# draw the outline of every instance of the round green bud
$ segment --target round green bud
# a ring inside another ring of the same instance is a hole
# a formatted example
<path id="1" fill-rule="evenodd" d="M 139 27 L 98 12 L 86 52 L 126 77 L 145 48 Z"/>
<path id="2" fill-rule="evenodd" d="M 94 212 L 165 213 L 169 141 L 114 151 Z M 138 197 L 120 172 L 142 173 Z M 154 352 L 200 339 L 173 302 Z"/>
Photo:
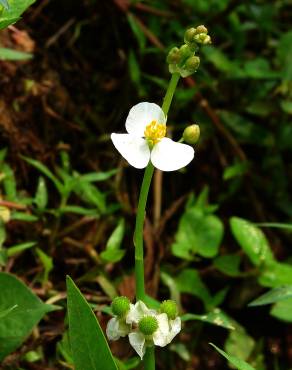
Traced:
<path id="1" fill-rule="evenodd" d="M 187 29 L 184 36 L 184 40 L 186 44 L 194 42 L 193 41 L 193 39 L 196 33 L 196 29 L 194 28 L 190 28 L 188 29 Z"/>
<path id="2" fill-rule="evenodd" d="M 130 302 L 128 298 L 124 296 L 120 296 L 113 299 L 111 306 L 113 314 L 119 317 L 122 317 L 126 315 L 130 308 Z"/>
<path id="3" fill-rule="evenodd" d="M 198 34 L 194 36 L 194 40 L 198 43 L 206 45 L 206 44 L 210 44 L 211 42 L 211 37 L 208 35 L 204 33 L 199 33 L 201 34 Z"/>
<path id="4" fill-rule="evenodd" d="M 167 63 L 171 64 L 175 64 L 179 63 L 181 57 L 179 49 L 177 47 L 173 47 L 169 52 L 167 56 Z"/>
<path id="5" fill-rule="evenodd" d="M 161 303 L 160 308 L 160 312 L 166 314 L 170 320 L 174 320 L 178 315 L 178 308 L 176 302 L 172 300 L 165 300 Z"/>
<path id="6" fill-rule="evenodd" d="M 179 50 L 180 55 L 182 60 L 184 60 L 193 54 L 193 52 L 190 47 L 186 44 L 185 44 L 181 46 Z"/>
<path id="7" fill-rule="evenodd" d="M 200 135 L 200 128 L 197 124 L 193 124 L 185 128 L 185 129 L 183 133 L 183 138 L 186 143 L 192 145 L 197 143 L 199 139 Z"/>
<path id="8" fill-rule="evenodd" d="M 153 334 L 158 328 L 158 323 L 157 319 L 153 316 L 145 316 L 139 321 L 138 325 L 139 329 L 144 335 L 148 336 Z"/>
<path id="9" fill-rule="evenodd" d="M 208 33 L 208 29 L 203 25 L 198 25 L 200 26 L 196 27 L 195 32 L 197 34 L 205 33 L 206 34 Z"/>
<path id="10" fill-rule="evenodd" d="M 186 61 L 185 65 L 185 69 L 186 69 L 191 73 L 192 73 L 196 72 L 200 64 L 200 58 L 197 56 L 190 56 Z"/>

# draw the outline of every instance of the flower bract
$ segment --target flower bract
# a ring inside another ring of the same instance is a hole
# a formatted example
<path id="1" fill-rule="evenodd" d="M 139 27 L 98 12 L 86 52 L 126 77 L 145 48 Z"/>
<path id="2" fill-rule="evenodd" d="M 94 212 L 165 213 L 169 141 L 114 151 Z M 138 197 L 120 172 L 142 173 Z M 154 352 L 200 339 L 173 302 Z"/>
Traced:
<path id="1" fill-rule="evenodd" d="M 157 168 L 163 171 L 173 171 L 184 167 L 190 163 L 194 156 L 194 149 L 190 146 L 182 143 L 178 143 L 166 137 L 166 117 L 160 107 L 155 103 L 142 102 L 132 107 L 126 120 L 126 129 L 127 133 L 123 134 L 112 133 L 111 138 L 115 147 L 128 162 L 131 165 L 139 169 L 145 168 L 150 161 Z"/>

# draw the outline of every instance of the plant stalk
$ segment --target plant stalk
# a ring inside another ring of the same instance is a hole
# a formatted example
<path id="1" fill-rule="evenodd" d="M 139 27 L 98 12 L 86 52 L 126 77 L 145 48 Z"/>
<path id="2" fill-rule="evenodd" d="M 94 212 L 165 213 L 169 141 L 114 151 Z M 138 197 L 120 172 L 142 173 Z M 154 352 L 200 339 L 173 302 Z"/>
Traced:
<path id="1" fill-rule="evenodd" d="M 145 301 L 146 294 L 145 291 L 144 266 L 143 233 L 147 199 L 152 178 L 154 171 L 154 167 L 150 161 L 145 170 L 139 197 L 135 229 L 134 235 L 135 255 L 135 270 L 136 292 L 136 300 L 140 300 Z M 178 74 L 173 74 L 169 83 L 163 102 L 162 109 L 166 117 L 168 113 L 180 75 Z M 155 355 L 154 346 L 152 347 L 148 347 L 143 361 L 144 365 L 144 370 L 155 370 Z"/>

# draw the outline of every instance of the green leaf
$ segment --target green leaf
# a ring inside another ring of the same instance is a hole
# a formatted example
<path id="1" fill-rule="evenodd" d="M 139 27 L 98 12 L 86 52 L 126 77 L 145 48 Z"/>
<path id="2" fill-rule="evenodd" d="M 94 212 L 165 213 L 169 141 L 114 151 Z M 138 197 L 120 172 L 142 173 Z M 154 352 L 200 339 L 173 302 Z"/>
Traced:
<path id="1" fill-rule="evenodd" d="M 239 255 L 232 254 L 234 255 L 229 254 L 231 255 L 225 255 L 216 257 L 213 262 L 214 266 L 221 272 L 226 275 L 234 277 L 239 275 L 240 273 L 240 268 L 239 270 L 241 259 Z"/>
<path id="2" fill-rule="evenodd" d="M 235 328 L 232 322 L 229 318 L 224 312 L 217 308 L 216 309 L 203 315 L 192 314 L 190 313 L 183 315 L 181 318 L 182 321 L 186 321 L 195 320 L 202 321 L 208 323 L 225 328 L 230 330 L 234 330 Z"/>
<path id="3" fill-rule="evenodd" d="M 277 302 L 272 308 L 270 312 L 271 315 L 276 318 L 283 321 L 292 323 L 292 298 L 290 298 L 285 300 Z"/>
<path id="4" fill-rule="evenodd" d="M 4 310 L 2 310 L 0 312 L 0 319 L 4 318 L 6 316 L 14 310 L 17 306 L 18 305 L 15 305 L 9 308 Z"/>
<path id="5" fill-rule="evenodd" d="M 230 355 L 222 350 L 213 344 L 211 343 L 209 344 L 212 346 L 224 357 L 233 365 L 235 366 L 237 370 L 257 370 L 254 368 L 246 362 L 234 356 Z"/>
<path id="6" fill-rule="evenodd" d="M 258 306 L 265 305 L 273 303 L 284 300 L 288 298 L 292 298 L 292 285 L 286 285 L 288 286 L 283 286 L 276 288 L 273 289 L 265 293 L 248 304 L 248 306 Z"/>
<path id="7" fill-rule="evenodd" d="M 5 61 L 22 61 L 31 59 L 33 56 L 32 54 L 15 50 L 7 48 L 1 48 L 0 46 L 0 60 Z"/>
<path id="8" fill-rule="evenodd" d="M 45 314 L 56 309 L 54 306 L 44 304 L 41 300 L 26 287 L 22 282 L 12 275 L 1 272 L 0 275 L 0 284 L 1 288 L 0 293 L 0 312 L 16 306 L 9 314 L 0 320 L 0 340 L 1 344 L 0 349 L 0 362 L 10 353 L 18 348 L 21 344 L 29 335 L 34 327 L 41 319 Z"/>
<path id="9" fill-rule="evenodd" d="M 221 221 L 217 216 L 210 214 L 205 214 L 201 208 L 194 206 L 196 207 L 187 208 L 181 218 L 179 224 L 178 230 L 175 237 L 175 242 L 172 246 L 172 253 L 180 257 L 186 256 L 186 259 L 191 259 L 192 254 L 198 253 L 200 255 L 207 258 L 211 258 L 217 255 L 223 236 L 224 229 Z M 180 248 L 182 252 L 180 253 Z"/>
<path id="10" fill-rule="evenodd" d="M 95 217 L 97 218 L 99 217 L 99 213 L 97 209 L 93 209 L 87 208 L 82 207 L 73 205 L 66 205 L 66 206 L 59 208 L 58 211 L 59 212 L 62 214 L 67 213 L 73 213 L 82 215 Z"/>
<path id="11" fill-rule="evenodd" d="M 7 1 L 8 0 L 0 0 L 0 4 L 6 9 L 10 8 L 9 7 L 9 5 Z"/>
<path id="12" fill-rule="evenodd" d="M 235 177 L 240 177 L 244 175 L 247 171 L 249 167 L 249 163 L 245 161 L 243 162 L 238 162 L 230 166 L 229 166 L 224 170 L 223 177 L 224 180 L 228 180 Z"/>
<path id="13" fill-rule="evenodd" d="M 272 262 L 265 265 L 260 271 L 260 275 L 258 280 L 261 285 L 267 287 L 275 288 L 284 285 L 292 285 L 292 266 L 288 264 L 275 261 L 272 261 Z"/>
<path id="14" fill-rule="evenodd" d="M 256 226 L 250 222 L 246 220 L 236 217 L 232 217 L 230 220 L 231 230 L 235 238 L 241 247 L 248 256 L 253 264 L 257 266 L 265 263 L 274 261 L 274 257 L 267 240 L 265 236 L 261 230 Z"/>
<path id="15" fill-rule="evenodd" d="M 64 188 L 62 184 L 50 170 L 42 163 L 36 160 L 23 156 L 21 157 L 28 163 L 34 167 L 53 182 L 60 194 L 63 194 L 64 190 Z"/>
<path id="16" fill-rule="evenodd" d="M 203 301 L 206 307 L 211 302 L 212 298 L 207 287 L 203 282 L 197 270 L 193 269 L 184 269 L 175 279 L 177 286 L 178 290 L 182 293 L 186 293 L 191 294 L 197 297 Z"/>
<path id="17" fill-rule="evenodd" d="M 279 62 L 279 64 L 282 68 L 282 78 L 287 81 L 291 81 L 292 79 L 292 66 L 291 62 L 292 54 L 292 31 L 288 31 L 281 36 L 278 46 L 277 50 L 277 54 Z"/>
<path id="18" fill-rule="evenodd" d="M 125 232 L 125 223 L 124 219 L 121 219 L 113 232 L 107 242 L 105 250 L 100 254 L 103 260 L 114 263 L 117 262 L 122 259 L 125 253 L 125 250 L 121 250 L 120 248 Z"/>
<path id="19" fill-rule="evenodd" d="M 144 50 L 146 42 L 146 38 L 141 28 L 137 22 L 135 17 L 130 13 L 128 11 L 127 15 L 128 14 L 127 18 L 132 31 L 138 42 L 139 46 L 141 50 Z"/>
<path id="20" fill-rule="evenodd" d="M 38 182 L 37 190 L 35 196 L 34 201 L 36 205 L 39 210 L 43 210 L 46 208 L 48 201 L 48 193 L 46 184 L 45 179 L 41 176 L 40 175 Z"/>
<path id="21" fill-rule="evenodd" d="M 11 257 L 33 247 L 38 243 L 35 242 L 24 242 L 26 243 L 21 243 L 10 247 L 6 249 L 7 256 L 10 257 Z"/>
<path id="22" fill-rule="evenodd" d="M 98 182 L 107 180 L 116 174 L 119 171 L 116 169 L 111 170 L 106 172 L 98 172 L 88 173 L 84 175 L 80 175 L 79 180 L 79 181 L 90 182 Z"/>
<path id="23" fill-rule="evenodd" d="M 35 0 L 9 0 L 9 7 L 6 7 L 0 16 L 0 30 L 14 23 L 19 20 L 21 15 L 29 6 L 35 2 Z"/>
<path id="24" fill-rule="evenodd" d="M 68 275 L 67 278 L 68 315 L 69 321 L 69 335 L 73 358 L 76 370 L 100 370 L 98 369 L 114 370 L 118 370 L 105 337 L 96 317 L 83 296 L 70 277 Z"/>
<path id="25" fill-rule="evenodd" d="M 44 284 L 48 281 L 49 277 L 49 274 L 52 270 L 54 266 L 52 257 L 48 256 L 45 252 L 38 248 L 36 248 L 36 252 L 44 268 L 44 274 L 42 279 L 42 283 Z"/>
<path id="26" fill-rule="evenodd" d="M 27 222 L 33 222 L 38 221 L 38 217 L 34 215 L 27 213 L 15 211 L 14 210 L 11 216 L 11 219 L 14 220 L 22 221 Z"/>

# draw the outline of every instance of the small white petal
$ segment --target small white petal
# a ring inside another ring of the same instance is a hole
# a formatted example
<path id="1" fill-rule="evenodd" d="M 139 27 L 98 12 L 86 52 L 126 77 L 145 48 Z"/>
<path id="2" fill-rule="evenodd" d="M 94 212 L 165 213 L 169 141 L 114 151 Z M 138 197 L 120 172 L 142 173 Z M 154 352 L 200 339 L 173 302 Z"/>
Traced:
<path id="1" fill-rule="evenodd" d="M 163 171 L 172 171 L 177 170 L 184 167 L 189 164 L 194 157 L 194 150 L 191 146 L 184 144 L 175 142 L 168 138 L 163 138 L 160 142 L 155 145 L 151 153 L 151 161 L 155 167 Z"/>
<path id="2" fill-rule="evenodd" d="M 169 320 L 170 329 L 169 338 L 168 336 L 169 344 L 173 339 L 181 330 L 181 319 L 182 318 L 178 317 L 174 320 Z"/>
<path id="3" fill-rule="evenodd" d="M 146 126 L 154 120 L 161 124 L 166 123 L 166 119 L 164 114 L 162 110 L 158 105 L 154 103 L 142 102 L 132 107 L 126 120 L 126 129 L 128 133 L 136 136 L 143 137 Z"/>
<path id="4" fill-rule="evenodd" d="M 158 328 L 153 335 L 153 341 L 155 345 L 162 347 L 166 346 L 169 342 L 169 321 L 166 314 L 164 313 L 156 316 L 156 318 L 158 322 Z"/>
<path id="5" fill-rule="evenodd" d="M 137 301 L 134 305 L 132 304 L 130 304 L 130 309 L 126 317 L 126 322 L 129 324 L 134 324 L 132 323 L 138 324 L 139 321 L 146 315 L 151 315 L 152 311 L 153 310 L 149 310 L 145 304 L 141 301 Z"/>
<path id="6" fill-rule="evenodd" d="M 142 138 L 127 134 L 118 134 L 112 133 L 111 138 L 113 143 L 116 148 L 120 153 L 129 163 L 131 165 L 136 168 L 140 169 L 146 167 L 150 159 L 150 151 L 147 142 Z"/>
<path id="7" fill-rule="evenodd" d="M 114 317 L 109 320 L 106 329 L 106 334 L 109 340 L 113 340 L 114 341 L 119 339 L 120 337 L 118 327 L 119 329 L 119 323 L 118 319 Z"/>
<path id="8" fill-rule="evenodd" d="M 129 341 L 131 345 L 140 357 L 142 361 L 144 355 L 146 351 L 145 338 L 143 334 L 138 332 L 133 332 L 129 334 Z"/>

